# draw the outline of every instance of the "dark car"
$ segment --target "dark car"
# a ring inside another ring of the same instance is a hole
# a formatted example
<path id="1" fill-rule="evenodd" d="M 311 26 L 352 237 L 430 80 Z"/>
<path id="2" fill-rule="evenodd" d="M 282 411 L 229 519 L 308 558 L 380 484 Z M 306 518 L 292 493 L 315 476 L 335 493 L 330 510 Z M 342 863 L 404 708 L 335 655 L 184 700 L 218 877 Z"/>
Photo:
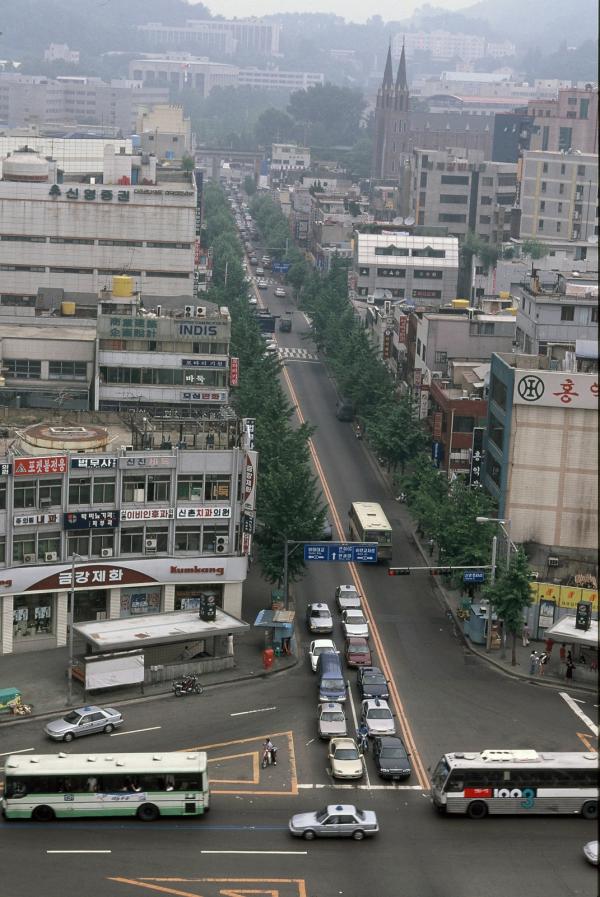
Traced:
<path id="1" fill-rule="evenodd" d="M 341 421 L 348 422 L 353 420 L 354 416 L 354 403 L 349 399 L 345 397 L 339 397 L 336 404 L 336 417 Z"/>
<path id="2" fill-rule="evenodd" d="M 357 686 L 362 699 L 380 697 L 387 700 L 389 697 L 389 684 L 381 670 L 377 667 L 371 666 L 365 666 L 358 669 L 357 674 Z"/>
<path id="3" fill-rule="evenodd" d="M 355 667 L 360 667 L 364 666 L 369 667 L 372 665 L 372 657 L 368 639 L 363 637 L 351 637 L 346 639 L 345 650 L 345 656 L 348 666 Z"/>
<path id="4" fill-rule="evenodd" d="M 396 736 L 374 737 L 373 744 L 373 753 L 375 765 L 378 773 L 382 778 L 396 780 L 408 778 L 412 771 L 409 755 L 401 738 Z"/>

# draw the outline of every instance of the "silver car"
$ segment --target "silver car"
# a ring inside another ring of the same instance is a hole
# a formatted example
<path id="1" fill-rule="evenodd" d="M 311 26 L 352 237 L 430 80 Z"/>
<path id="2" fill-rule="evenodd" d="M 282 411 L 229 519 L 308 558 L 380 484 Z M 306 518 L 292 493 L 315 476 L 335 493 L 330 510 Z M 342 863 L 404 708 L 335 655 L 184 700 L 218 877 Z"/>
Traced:
<path id="1" fill-rule="evenodd" d="M 294 815 L 289 823 L 289 830 L 292 835 L 310 840 L 316 837 L 351 837 L 358 841 L 375 834 L 380 830 L 375 812 L 368 810 L 361 810 L 353 805 L 329 805 L 320 810 Z"/>
<path id="2" fill-rule="evenodd" d="M 342 705 L 337 702 L 329 702 L 318 705 L 318 733 L 321 738 L 333 738 L 337 736 L 346 736 L 347 732 L 347 723 L 344 711 Z"/>
<path id="3" fill-rule="evenodd" d="M 368 638 L 369 634 L 368 623 L 361 609 L 345 609 L 342 614 L 342 628 L 346 638 L 353 637 L 361 637 Z"/>
<path id="4" fill-rule="evenodd" d="M 123 718 L 120 712 L 112 708 L 103 708 L 91 705 L 72 710 L 63 718 L 50 722 L 46 725 L 44 731 L 47 736 L 56 741 L 70 742 L 76 737 L 101 732 L 108 734 L 123 724 Z"/>
<path id="5" fill-rule="evenodd" d="M 396 735 L 396 725 L 394 715 L 390 709 L 388 703 L 382 699 L 377 698 L 362 701 L 361 708 L 361 722 L 365 724 L 368 730 L 369 736 Z"/>
<path id="6" fill-rule="evenodd" d="M 354 586 L 341 584 L 336 589 L 335 594 L 336 602 L 341 612 L 347 609 L 361 609 L 361 598 L 358 592 Z"/>

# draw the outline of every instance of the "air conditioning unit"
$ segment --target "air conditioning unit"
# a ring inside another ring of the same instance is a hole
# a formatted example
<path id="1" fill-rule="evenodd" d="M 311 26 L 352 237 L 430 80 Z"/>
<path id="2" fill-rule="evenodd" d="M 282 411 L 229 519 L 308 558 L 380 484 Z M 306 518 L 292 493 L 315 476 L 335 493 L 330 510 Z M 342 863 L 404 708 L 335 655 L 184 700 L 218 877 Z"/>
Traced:
<path id="1" fill-rule="evenodd" d="M 560 563 L 559 558 L 555 556 L 549 556 L 548 559 L 548 566 L 551 567 L 558 567 Z"/>
<path id="2" fill-rule="evenodd" d="M 37 562 L 37 558 L 35 554 L 24 554 L 23 559 L 24 563 L 35 563 Z"/>
<path id="3" fill-rule="evenodd" d="M 146 538 L 145 541 L 145 551 L 157 551 L 157 538 Z"/>
<path id="4" fill-rule="evenodd" d="M 52 504 L 52 500 L 49 498 L 41 498 L 39 502 L 39 506 L 42 507 L 50 507 Z"/>
<path id="5" fill-rule="evenodd" d="M 125 452 L 132 452 L 134 449 L 133 445 L 124 445 L 122 447 Z"/>
<path id="6" fill-rule="evenodd" d="M 195 306 L 189 305 L 184 306 L 184 311 L 185 317 L 189 318 L 194 316 L 195 312 Z"/>
<path id="7" fill-rule="evenodd" d="M 385 300 L 384 303 L 384 317 L 389 317 L 391 314 L 391 301 L 389 300 Z"/>
<path id="8" fill-rule="evenodd" d="M 45 552 L 44 557 L 45 562 L 50 562 L 57 561 L 58 559 L 58 553 L 56 552 Z"/>
<path id="9" fill-rule="evenodd" d="M 133 502 L 143 503 L 145 499 L 145 493 L 144 489 L 135 489 L 133 493 Z"/>
<path id="10" fill-rule="evenodd" d="M 196 306 L 196 317 L 206 317 L 207 311 L 207 307 L 205 306 Z"/>
<path id="11" fill-rule="evenodd" d="M 443 376 L 443 372 L 441 371 L 432 371 L 431 374 L 431 379 L 434 380 L 438 379 L 441 380 Z"/>
<path id="12" fill-rule="evenodd" d="M 223 554 L 227 552 L 229 545 L 229 537 L 225 535 L 221 536 L 217 536 L 216 543 L 216 554 Z"/>
<path id="13" fill-rule="evenodd" d="M 111 548 L 102 548 L 101 551 L 101 557 L 104 558 L 108 558 L 113 556 L 113 549 Z"/>

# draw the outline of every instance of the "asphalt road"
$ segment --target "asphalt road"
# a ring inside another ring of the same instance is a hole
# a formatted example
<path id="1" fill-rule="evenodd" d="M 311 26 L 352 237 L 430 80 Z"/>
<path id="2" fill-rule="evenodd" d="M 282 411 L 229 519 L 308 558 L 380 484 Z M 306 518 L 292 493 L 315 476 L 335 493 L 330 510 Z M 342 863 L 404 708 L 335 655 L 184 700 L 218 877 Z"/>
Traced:
<path id="1" fill-rule="evenodd" d="M 62 822 L 45 825 L 0 822 L 2 863 L 0 897 L 62 897 L 71 893 L 88 897 L 165 894 L 183 897 L 338 897 L 505 897 L 509 894 L 537 897 L 593 897 L 597 892 L 596 874 L 582 858 L 581 846 L 596 835 L 596 824 L 579 818 L 511 817 L 472 821 L 465 818 L 441 818 L 432 811 L 423 772 L 447 750 L 513 747 L 582 750 L 579 733 L 596 742 L 557 692 L 510 679 L 467 653 L 454 635 L 430 576 L 389 578 L 384 567 L 313 564 L 295 592 L 302 654 L 311 639 L 301 620 L 307 601 L 327 600 L 332 607 L 335 585 L 355 581 L 366 596 L 378 661 L 389 671 L 394 683 L 394 711 L 417 768 L 410 782 L 382 787 L 368 754 L 365 775 L 356 789 L 335 787 L 327 771 L 326 746 L 316 736 L 316 682 L 304 655 L 297 667 L 271 679 L 209 689 L 200 698 L 144 700 L 124 707 L 125 726 L 112 736 L 100 735 L 72 743 L 68 750 L 86 753 L 200 748 L 208 751 L 213 797 L 211 814 L 199 819 L 166 820 L 151 824 L 117 820 Z M 313 359 L 314 349 L 301 336 L 307 324 L 295 310 L 292 334 L 276 334 L 282 348 L 304 350 L 286 354 L 284 379 L 300 414 L 318 427 L 313 440 L 333 523 L 345 527 L 349 502 L 360 499 L 380 500 L 394 525 L 394 563 L 418 563 L 408 540 L 406 509 L 390 500 L 364 445 L 334 415 L 335 393 L 322 365 Z M 377 810 L 381 833 L 365 842 L 299 842 L 288 835 L 287 824 L 291 814 L 342 800 Z M 57 750 L 44 739 L 39 720 L 1 730 L 0 752 Z M 257 770 L 261 742 L 270 734 L 280 750 L 278 767 Z M 270 287 L 264 300 L 276 314 L 291 308 L 290 300 L 276 300 Z M 359 702 L 351 672 L 351 697 L 346 710 L 352 726 Z M 583 710 L 596 721 L 598 710 L 588 703 Z M 341 648 L 343 641 L 338 622 L 333 636 Z"/>

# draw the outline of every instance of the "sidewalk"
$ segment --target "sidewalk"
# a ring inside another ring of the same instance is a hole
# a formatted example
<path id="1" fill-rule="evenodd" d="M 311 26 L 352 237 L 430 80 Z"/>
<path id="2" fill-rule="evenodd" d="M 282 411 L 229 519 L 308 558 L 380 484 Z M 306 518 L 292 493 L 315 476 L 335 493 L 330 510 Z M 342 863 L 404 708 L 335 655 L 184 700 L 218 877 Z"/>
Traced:
<path id="1" fill-rule="evenodd" d="M 501 670 L 506 674 L 519 679 L 525 680 L 533 684 L 560 689 L 576 690 L 593 695 L 597 695 L 597 688 L 590 684 L 577 681 L 577 668 L 572 680 L 566 680 L 564 668 L 559 659 L 559 645 L 555 644 L 548 663 L 544 670 L 544 675 L 530 674 L 530 654 L 534 648 L 540 655 L 545 650 L 545 641 L 531 638 L 528 646 L 523 646 L 521 637 L 517 638 L 516 653 L 516 666 L 512 666 L 512 642 L 508 641 L 504 650 L 498 649 L 487 651 L 485 645 L 474 644 L 464 632 L 464 622 L 457 615 L 463 596 L 460 590 L 445 588 L 442 577 L 432 577 L 444 603 L 452 614 L 458 635 L 467 649 L 489 664 Z M 414 542 L 424 561 L 428 565 L 435 566 L 435 560 L 431 558 L 425 543 L 421 542 L 413 531 Z"/>
<path id="2" fill-rule="evenodd" d="M 33 716 L 61 714 L 67 706 L 67 681 L 68 649 L 65 647 L 37 652 L 17 653 L 0 657 L 0 688 L 16 687 L 21 691 L 23 702 L 33 706 Z M 257 677 L 267 677 L 294 666 L 297 662 L 296 655 L 276 657 L 270 671 L 263 669 L 262 652 L 265 646 L 265 630 L 252 627 L 259 610 L 270 606 L 271 586 L 260 578 L 258 565 L 254 565 L 249 572 L 243 592 L 242 618 L 252 626 L 247 634 L 235 639 L 234 646 L 235 664 L 234 668 L 201 675 L 202 686 L 209 687 Z M 86 699 L 88 703 L 117 706 L 129 701 L 141 700 L 142 694 L 139 686 L 130 686 L 88 694 Z M 171 693 L 171 681 L 145 686 L 143 695 L 146 699 Z M 73 706 L 81 706 L 84 702 L 83 686 L 73 681 Z M 0 725 L 19 722 L 32 716 L 21 717 L 0 713 Z"/>

